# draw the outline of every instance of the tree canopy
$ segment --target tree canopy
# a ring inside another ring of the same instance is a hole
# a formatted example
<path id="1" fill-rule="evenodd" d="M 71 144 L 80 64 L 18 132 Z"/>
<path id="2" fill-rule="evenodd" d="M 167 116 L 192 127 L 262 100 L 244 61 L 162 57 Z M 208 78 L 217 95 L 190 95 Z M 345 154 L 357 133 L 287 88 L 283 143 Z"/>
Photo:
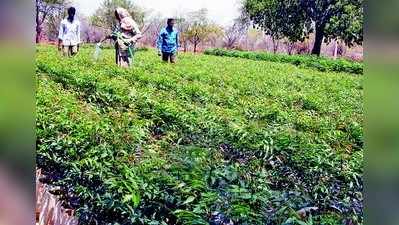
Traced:
<path id="1" fill-rule="evenodd" d="M 208 11 L 205 9 L 200 9 L 200 10 L 189 13 L 188 18 L 188 25 L 187 29 L 183 35 L 184 36 L 193 44 L 194 48 L 194 52 L 197 52 L 197 48 L 199 44 L 207 40 L 213 34 L 218 35 L 222 35 L 222 29 L 218 26 L 210 21 L 208 18 Z"/>
<path id="2" fill-rule="evenodd" d="M 355 43 L 360 44 L 363 42 L 363 0 L 244 0 L 244 11 L 256 25 L 262 28 L 266 34 L 278 39 L 285 37 L 293 42 L 302 40 L 307 37 L 310 33 L 315 32 L 315 41 L 312 54 L 320 55 L 323 41 L 329 42 L 333 39 L 340 39 L 350 46 Z"/>

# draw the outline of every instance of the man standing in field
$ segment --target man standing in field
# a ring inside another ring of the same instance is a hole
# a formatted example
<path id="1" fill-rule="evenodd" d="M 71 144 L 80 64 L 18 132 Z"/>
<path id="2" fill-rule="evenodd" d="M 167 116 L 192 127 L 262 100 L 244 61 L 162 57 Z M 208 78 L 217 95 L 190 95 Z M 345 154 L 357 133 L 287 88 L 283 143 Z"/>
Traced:
<path id="1" fill-rule="evenodd" d="M 157 43 L 158 52 L 159 56 L 162 56 L 162 61 L 167 62 L 176 63 L 176 59 L 178 51 L 179 43 L 179 35 L 178 31 L 174 28 L 175 23 L 175 19 L 171 18 L 167 20 L 167 27 L 162 29 L 160 33 L 158 38 Z"/>
<path id="2" fill-rule="evenodd" d="M 62 20 L 60 26 L 58 40 L 59 38 L 58 45 L 58 49 L 63 52 L 64 56 L 72 56 L 78 53 L 79 49 L 80 39 L 80 21 L 75 18 L 76 10 L 74 7 L 72 7 L 68 9 L 68 16 L 66 19 Z"/>

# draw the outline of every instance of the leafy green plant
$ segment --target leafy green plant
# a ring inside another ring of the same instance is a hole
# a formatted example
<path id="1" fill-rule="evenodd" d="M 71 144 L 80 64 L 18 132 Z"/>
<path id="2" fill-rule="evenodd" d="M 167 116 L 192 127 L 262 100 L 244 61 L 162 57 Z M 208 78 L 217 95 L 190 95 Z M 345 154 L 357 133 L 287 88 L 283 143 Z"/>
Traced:
<path id="1" fill-rule="evenodd" d="M 343 72 L 357 74 L 363 74 L 363 64 L 358 62 L 354 62 L 343 59 L 334 60 L 322 57 L 318 57 L 310 55 L 295 55 L 275 54 L 264 52 L 249 52 L 233 50 L 217 49 L 207 49 L 204 53 L 208 55 L 222 56 L 251 59 L 254 60 L 275 62 L 288 63 L 298 66 L 307 68 L 311 68 L 316 69 L 323 72 L 329 71 L 334 72 Z"/>
<path id="2" fill-rule="evenodd" d="M 96 63 L 90 59 L 91 50 L 83 48 L 77 56 L 69 59 L 61 58 L 54 47 L 39 46 L 37 52 L 36 70 L 37 78 L 37 164 L 47 175 L 47 182 L 62 188 L 62 198 L 67 206 L 77 210 L 81 224 L 210 224 L 216 215 L 239 224 L 281 224 L 292 218 L 303 223 L 324 224 L 341 224 L 345 220 L 362 224 L 363 125 L 362 88 L 363 77 L 303 69 L 278 63 L 202 55 L 180 54 L 179 65 L 173 66 L 162 63 L 153 51 L 142 51 L 137 54 L 134 68 L 127 70 L 114 66 L 112 50 L 104 50 L 104 57 Z M 303 218 L 297 216 L 297 211 L 311 207 L 319 208 Z"/>

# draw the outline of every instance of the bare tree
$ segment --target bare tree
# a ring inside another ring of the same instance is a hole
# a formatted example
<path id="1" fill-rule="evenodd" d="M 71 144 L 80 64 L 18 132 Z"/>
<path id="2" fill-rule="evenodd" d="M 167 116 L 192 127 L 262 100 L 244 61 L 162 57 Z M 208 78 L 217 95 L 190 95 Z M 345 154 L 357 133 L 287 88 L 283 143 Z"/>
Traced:
<path id="1" fill-rule="evenodd" d="M 159 14 L 156 15 L 151 17 L 147 20 L 146 19 L 145 24 L 142 29 L 142 32 L 145 33 L 144 38 L 140 40 L 142 43 L 155 47 L 158 36 L 163 26 L 166 26 L 166 19 L 162 19 L 164 18 Z"/>
<path id="2" fill-rule="evenodd" d="M 292 55 L 294 52 L 296 45 L 296 43 L 291 41 L 288 39 L 284 41 L 284 45 L 285 44 L 288 55 Z"/>
<path id="3" fill-rule="evenodd" d="M 87 24 L 89 25 L 85 28 L 81 28 L 83 29 L 83 35 L 82 39 L 85 40 L 86 40 L 87 43 L 97 43 L 102 40 L 102 39 L 107 32 L 107 29 L 101 28 L 102 27 L 97 27 L 91 24 Z"/>
<path id="4" fill-rule="evenodd" d="M 277 53 L 279 46 L 279 40 L 273 37 L 272 38 L 273 52 L 273 53 Z"/>
<path id="5" fill-rule="evenodd" d="M 246 28 L 241 24 L 237 22 L 236 22 L 231 26 L 226 28 L 224 32 L 223 43 L 223 47 L 230 49 L 235 47 L 240 40 L 242 39 L 245 34 Z"/>
<path id="6" fill-rule="evenodd" d="M 49 40 L 56 40 L 58 36 L 59 27 L 60 23 L 64 16 L 64 15 L 63 11 L 59 11 L 61 12 L 54 13 L 48 16 L 47 20 L 46 18 L 45 26 L 44 24 L 43 27 L 44 29 L 44 25 L 46 29 L 46 33 Z"/>
<path id="7" fill-rule="evenodd" d="M 245 35 L 247 32 L 251 24 L 250 25 L 250 20 L 245 11 L 241 9 L 242 12 L 240 16 L 234 20 L 234 24 L 224 29 L 224 35 L 223 40 L 224 44 L 223 44 L 225 48 L 229 48 L 230 49 L 234 47 L 238 44 Z"/>
<path id="8" fill-rule="evenodd" d="M 93 41 L 92 38 L 92 32 L 94 28 L 91 24 L 89 18 L 88 18 L 83 15 L 79 15 L 80 24 L 81 30 L 81 35 L 82 41 L 83 39 L 86 43 L 90 43 Z"/>
<path id="9" fill-rule="evenodd" d="M 68 0 L 36 0 L 36 43 L 40 42 L 43 35 L 43 26 L 45 22 L 50 15 L 53 15 L 63 11 L 69 2 Z"/>
<path id="10" fill-rule="evenodd" d="M 297 54 L 310 54 L 311 49 L 310 48 L 310 43 L 308 39 L 306 39 L 306 40 L 297 44 L 296 43 L 296 48 Z"/>

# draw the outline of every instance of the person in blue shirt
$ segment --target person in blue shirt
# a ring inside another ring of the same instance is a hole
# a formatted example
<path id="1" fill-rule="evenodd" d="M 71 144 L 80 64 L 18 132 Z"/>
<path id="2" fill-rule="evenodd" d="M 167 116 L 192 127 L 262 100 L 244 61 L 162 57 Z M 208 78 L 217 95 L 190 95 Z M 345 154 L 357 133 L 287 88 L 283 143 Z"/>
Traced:
<path id="1" fill-rule="evenodd" d="M 159 35 L 157 42 L 158 53 L 160 57 L 162 54 L 162 60 L 166 62 L 176 63 L 176 59 L 179 46 L 179 35 L 178 31 L 174 28 L 176 22 L 175 19 L 168 19 L 167 22 L 167 27 L 162 29 Z"/>

